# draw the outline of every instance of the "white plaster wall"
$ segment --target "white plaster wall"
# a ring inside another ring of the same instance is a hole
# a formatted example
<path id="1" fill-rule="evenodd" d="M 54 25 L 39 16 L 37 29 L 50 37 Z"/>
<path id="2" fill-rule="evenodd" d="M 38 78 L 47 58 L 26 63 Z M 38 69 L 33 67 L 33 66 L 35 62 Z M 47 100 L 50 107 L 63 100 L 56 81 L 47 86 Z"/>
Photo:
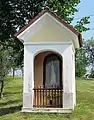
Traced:
<path id="1" fill-rule="evenodd" d="M 51 51 L 59 53 L 63 58 L 63 53 L 66 49 L 67 48 L 72 45 L 70 43 L 68 44 L 69 43 L 64 44 L 63 42 L 61 45 L 61 43 L 57 45 L 58 44 L 53 43 L 53 44 L 48 43 L 47 45 L 47 43 L 45 44 L 40 43 L 42 44 L 35 43 L 37 44 L 25 44 L 24 47 L 24 87 L 23 92 L 26 93 L 30 92 L 32 91 L 32 87 L 35 85 L 33 85 L 34 81 L 34 57 L 38 54 L 44 51 Z"/>
<path id="2" fill-rule="evenodd" d="M 28 49 L 28 47 L 24 46 L 24 76 L 23 91 L 23 108 L 28 107 L 32 108 L 33 106 L 33 96 L 34 94 L 33 95 L 34 81 L 34 66 L 33 68 L 34 64 L 32 51 L 31 53 Z"/>
<path id="3" fill-rule="evenodd" d="M 66 109 L 74 109 L 74 108 L 75 94 L 74 96 L 75 92 L 75 82 L 74 67 L 75 67 L 74 64 L 73 58 L 74 59 L 73 53 L 72 46 L 69 46 L 63 53 L 64 58 L 63 59 L 63 84 L 64 88 L 63 97 L 63 108 Z"/>
<path id="4" fill-rule="evenodd" d="M 21 33 L 17 36 L 18 39 L 25 42 L 51 42 L 56 41 L 54 42 L 58 41 L 56 42 L 61 41 L 71 41 L 71 43 L 73 43 L 75 48 L 78 48 L 79 46 L 78 36 L 74 33 L 61 23 L 48 13 L 46 13 L 38 19 L 26 29 Z"/>
<path id="5" fill-rule="evenodd" d="M 67 42 L 68 41 L 72 42 L 72 37 L 68 32 L 67 34 L 66 30 L 61 27 L 63 29 L 60 29 L 60 27 L 58 27 L 52 24 L 50 25 L 51 24 L 47 24 L 45 25 L 36 33 L 26 42 L 61 42 L 59 41 L 63 42 L 63 41 Z"/>
<path id="6" fill-rule="evenodd" d="M 24 60 L 24 79 L 27 79 L 24 81 L 25 87 L 24 85 L 24 90 L 22 91 L 26 92 L 26 93 L 30 91 L 29 87 L 26 86 L 32 86 L 32 82 L 34 81 L 32 81 L 34 74 L 33 76 L 34 72 L 33 74 L 33 68 L 34 64 L 32 63 L 34 63 L 33 59 L 33 55 L 32 52 L 29 52 L 27 47 L 25 45 L 24 48 L 24 57 L 25 55 Z M 31 84 L 29 84 L 30 81 Z"/>
<path id="7" fill-rule="evenodd" d="M 63 75 L 63 90 L 64 88 L 63 97 L 63 107 L 66 109 L 73 109 L 74 107 L 74 100 L 73 96 L 74 92 L 73 92 L 75 88 L 71 88 L 73 87 L 73 73 L 72 75 L 73 67 L 74 67 L 72 63 L 73 63 L 72 58 L 72 44 L 70 43 L 56 43 L 58 44 L 54 43 L 45 43 L 47 44 L 41 43 L 36 43 L 38 42 L 31 44 L 25 44 L 24 47 L 24 79 L 23 96 L 23 108 L 28 107 L 32 108 L 33 107 L 34 93 L 33 95 L 34 81 L 34 57 L 41 52 L 46 51 L 53 51 L 59 53 L 63 58 L 63 72 L 62 77 Z"/>
<path id="8" fill-rule="evenodd" d="M 72 71 L 73 75 L 72 73 L 73 82 L 73 86 L 74 98 L 73 97 L 74 101 L 74 106 L 76 106 L 76 86 L 75 73 L 75 53 L 76 52 L 72 51 L 73 61 L 73 67 L 72 65 L 73 69 L 73 73 Z"/>
<path id="9" fill-rule="evenodd" d="M 63 84 L 64 84 L 65 88 L 64 87 L 64 92 L 68 93 L 71 92 L 72 92 L 72 86 L 70 86 L 72 77 L 72 55 L 71 51 L 72 53 L 71 47 L 70 45 L 70 47 L 66 49 L 63 53 L 64 56 L 63 61 L 63 65 L 64 63 L 63 67 L 64 77 L 65 80 Z M 70 80 L 67 82 L 66 82 L 69 78 Z M 67 87 L 68 87 L 68 88 L 67 89 Z"/>
<path id="10" fill-rule="evenodd" d="M 45 14 L 42 16 L 40 16 L 42 17 L 37 20 L 26 29 L 16 37 L 19 38 L 17 39 L 24 40 L 24 42 L 29 40 L 31 36 L 32 36 L 40 30 L 45 24 L 46 18 L 45 19 Z"/>

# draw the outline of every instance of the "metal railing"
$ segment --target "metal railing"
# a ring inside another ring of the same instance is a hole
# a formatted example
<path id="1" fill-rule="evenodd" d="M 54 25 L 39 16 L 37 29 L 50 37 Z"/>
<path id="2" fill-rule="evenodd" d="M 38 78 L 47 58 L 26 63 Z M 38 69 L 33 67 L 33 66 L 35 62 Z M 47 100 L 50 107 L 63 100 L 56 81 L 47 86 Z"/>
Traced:
<path id="1" fill-rule="evenodd" d="M 52 88 L 54 87 L 49 88 L 45 88 L 39 87 L 41 88 L 36 88 L 32 89 L 34 90 L 34 107 L 44 107 L 42 108 L 46 107 L 44 108 L 48 107 L 57 108 L 61 108 L 62 106 L 63 100 L 62 102 L 63 98 L 62 99 L 63 95 L 63 88 Z"/>

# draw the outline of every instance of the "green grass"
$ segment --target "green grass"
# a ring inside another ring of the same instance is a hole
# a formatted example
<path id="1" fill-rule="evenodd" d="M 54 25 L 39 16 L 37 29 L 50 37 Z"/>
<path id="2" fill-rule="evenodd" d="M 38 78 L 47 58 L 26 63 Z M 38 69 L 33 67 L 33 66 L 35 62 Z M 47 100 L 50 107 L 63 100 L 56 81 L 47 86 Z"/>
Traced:
<path id="1" fill-rule="evenodd" d="M 41 114 L 23 113 L 21 112 L 22 102 L 22 82 L 21 78 L 15 77 L 17 78 L 13 79 L 11 77 L 6 79 L 4 90 L 4 98 L 0 100 L 0 120 L 94 120 L 94 81 L 92 80 L 80 80 L 80 79 L 76 81 L 77 85 L 77 106 L 75 107 L 75 111 L 71 114 Z"/>

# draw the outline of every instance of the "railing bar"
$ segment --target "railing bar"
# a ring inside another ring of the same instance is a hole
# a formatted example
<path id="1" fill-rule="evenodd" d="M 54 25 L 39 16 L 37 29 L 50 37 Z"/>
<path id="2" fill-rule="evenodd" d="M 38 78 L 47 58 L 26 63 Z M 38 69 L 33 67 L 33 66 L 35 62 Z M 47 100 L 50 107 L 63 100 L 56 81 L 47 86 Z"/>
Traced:
<path id="1" fill-rule="evenodd" d="M 44 99 L 45 101 L 44 94 L 44 88 L 43 91 L 43 107 L 44 105 Z"/>
<path id="2" fill-rule="evenodd" d="M 62 90 L 60 90 L 60 101 L 61 105 L 60 108 L 62 105 Z"/>
<path id="3" fill-rule="evenodd" d="M 46 94 L 46 107 L 47 105 L 47 90 L 45 90 Z"/>
<path id="4" fill-rule="evenodd" d="M 55 90 L 55 106 L 56 104 L 56 88 Z"/>
<path id="5" fill-rule="evenodd" d="M 39 106 L 39 100 L 38 102 L 39 96 L 38 98 L 39 94 L 38 89 L 37 90 L 37 106 Z"/>
<path id="6" fill-rule="evenodd" d="M 53 106 L 53 100 L 54 102 L 53 93 L 53 89 L 52 92 L 52 108 Z"/>
<path id="7" fill-rule="evenodd" d="M 62 100 L 63 92 L 63 90 L 61 90 L 61 96 L 60 94 L 61 98 L 61 107 L 63 107 L 63 100 L 62 102 L 63 98 Z"/>
<path id="8" fill-rule="evenodd" d="M 34 91 L 35 95 L 35 106 L 36 104 L 36 90 Z"/>
<path id="9" fill-rule="evenodd" d="M 40 87 L 39 93 L 40 95 L 40 106 L 41 104 L 41 85 Z"/>
<path id="10" fill-rule="evenodd" d="M 57 106 L 57 101 L 58 103 L 57 98 L 58 90 L 56 90 L 56 96 L 55 94 L 56 100 L 56 108 Z"/>
<path id="11" fill-rule="evenodd" d="M 59 96 L 60 90 L 58 90 L 58 94 L 57 98 L 58 100 L 58 107 L 60 104 L 60 94 Z"/>
<path id="12" fill-rule="evenodd" d="M 49 98 L 48 98 L 51 105 L 50 94 L 50 90 L 49 88 L 48 93 Z"/>
<path id="13" fill-rule="evenodd" d="M 61 101 L 62 97 L 62 91 L 60 89 L 60 108 L 62 105 L 62 99 Z"/>
<path id="14" fill-rule="evenodd" d="M 60 101 L 59 103 L 60 107 L 62 103 L 61 98 L 61 91 L 60 89 L 59 97 L 59 101 Z"/>
<path id="15" fill-rule="evenodd" d="M 40 89 L 38 90 L 39 98 L 38 96 L 39 100 L 39 106 L 40 104 Z"/>

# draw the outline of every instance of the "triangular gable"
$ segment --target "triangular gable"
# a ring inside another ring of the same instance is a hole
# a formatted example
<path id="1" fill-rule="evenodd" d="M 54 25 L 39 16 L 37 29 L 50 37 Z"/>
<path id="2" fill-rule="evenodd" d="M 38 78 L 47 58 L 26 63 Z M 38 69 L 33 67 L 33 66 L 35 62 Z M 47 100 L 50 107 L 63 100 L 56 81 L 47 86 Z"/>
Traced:
<path id="1" fill-rule="evenodd" d="M 37 16 L 30 20 L 30 22 L 20 29 L 14 36 L 16 37 L 20 34 L 25 30 L 32 24 L 42 16 L 47 12 L 48 13 L 58 21 L 61 23 L 71 31 L 78 36 L 79 44 L 81 48 L 82 44 L 82 36 L 80 32 L 79 32 L 69 24 L 65 21 L 64 20 L 59 18 L 56 14 L 52 12 L 47 8 L 46 8 L 40 12 Z"/>

